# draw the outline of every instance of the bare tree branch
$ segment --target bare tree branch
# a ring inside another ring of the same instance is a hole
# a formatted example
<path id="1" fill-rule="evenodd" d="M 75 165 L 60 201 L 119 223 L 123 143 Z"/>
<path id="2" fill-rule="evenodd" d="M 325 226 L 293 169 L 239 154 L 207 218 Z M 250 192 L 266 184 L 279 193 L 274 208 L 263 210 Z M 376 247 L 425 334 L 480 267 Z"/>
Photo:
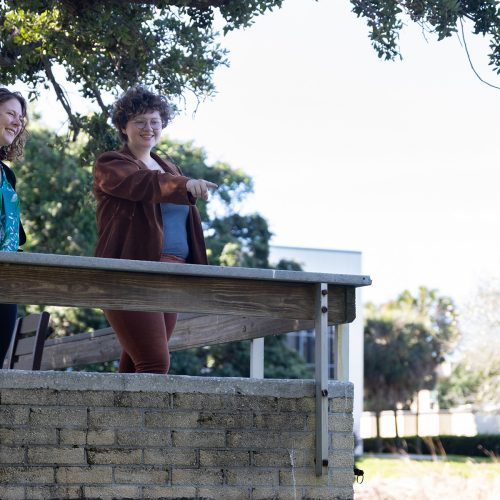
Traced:
<path id="1" fill-rule="evenodd" d="M 95 98 L 101 109 L 106 116 L 109 116 L 109 109 L 104 103 L 100 92 L 97 86 L 95 85 L 96 84 L 92 85 L 92 90 L 94 94 Z"/>
<path id="2" fill-rule="evenodd" d="M 41 59 L 45 69 L 45 72 L 49 80 L 52 84 L 56 93 L 57 98 L 63 107 L 67 114 L 71 124 L 73 131 L 73 141 L 75 141 L 79 133 L 80 129 L 80 125 L 76 117 L 72 113 L 71 106 L 67 99 L 64 91 L 55 78 L 50 61 L 46 56 L 42 56 Z"/>

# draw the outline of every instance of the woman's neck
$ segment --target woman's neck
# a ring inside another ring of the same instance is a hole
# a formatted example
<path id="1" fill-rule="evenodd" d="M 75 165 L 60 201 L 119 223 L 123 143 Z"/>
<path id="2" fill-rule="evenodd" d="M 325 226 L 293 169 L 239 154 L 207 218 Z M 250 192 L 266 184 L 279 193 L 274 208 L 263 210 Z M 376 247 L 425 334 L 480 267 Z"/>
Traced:
<path id="1" fill-rule="evenodd" d="M 129 149 L 137 159 L 141 161 L 148 166 L 151 161 L 151 149 L 149 148 L 136 148 L 129 144 L 127 144 Z"/>

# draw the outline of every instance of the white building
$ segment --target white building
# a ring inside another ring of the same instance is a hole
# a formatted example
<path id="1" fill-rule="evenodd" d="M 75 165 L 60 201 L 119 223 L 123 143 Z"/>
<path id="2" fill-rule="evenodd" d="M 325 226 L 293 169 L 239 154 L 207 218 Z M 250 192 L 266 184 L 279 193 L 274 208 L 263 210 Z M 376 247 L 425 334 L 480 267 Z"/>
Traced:
<path id="1" fill-rule="evenodd" d="M 297 261 L 301 266 L 303 271 L 310 272 L 319 272 L 335 274 L 349 274 L 358 275 L 362 274 L 361 252 L 329 249 L 319 249 L 295 247 L 275 246 L 271 245 L 269 263 L 274 266 L 282 259 Z M 357 437 L 361 437 L 361 416 L 363 409 L 363 394 L 364 390 L 363 377 L 363 362 L 364 356 L 363 325 L 362 288 L 356 288 L 356 320 L 349 325 L 349 379 L 354 385 L 354 431 Z M 314 338 L 312 332 L 294 332 L 289 335 L 289 343 L 298 350 L 308 362 L 314 363 Z M 330 363 L 333 364 L 333 350 L 330 348 Z M 330 369 L 331 377 L 333 373 L 331 365 Z M 355 452 L 361 452 L 360 446 Z"/>

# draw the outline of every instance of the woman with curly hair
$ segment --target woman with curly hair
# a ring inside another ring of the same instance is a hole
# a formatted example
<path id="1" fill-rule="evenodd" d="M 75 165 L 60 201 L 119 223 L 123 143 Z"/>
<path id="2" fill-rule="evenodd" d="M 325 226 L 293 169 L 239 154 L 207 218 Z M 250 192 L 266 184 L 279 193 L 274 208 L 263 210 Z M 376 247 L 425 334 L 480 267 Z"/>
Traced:
<path id="1" fill-rule="evenodd" d="M 169 159 L 158 156 L 153 150 L 171 117 L 171 108 L 165 98 L 141 86 L 136 86 L 125 92 L 113 106 L 112 121 L 124 145 L 120 150 L 103 153 L 98 157 L 94 167 L 94 194 L 97 201 L 96 215 L 98 238 L 95 255 L 99 257 L 182 263 L 207 264 L 207 257 L 200 216 L 195 205 L 197 198 L 208 199 L 208 189 L 218 187 L 209 181 L 185 177 L 178 166 Z M 114 330 L 123 349 L 120 359 L 119 371 L 129 373 L 141 372 L 152 373 L 167 373 L 170 365 L 168 343 L 176 324 L 177 313 L 104 310 L 105 316 Z"/>
<path id="2" fill-rule="evenodd" d="M 11 91 L 5 88 L 0 88 L 0 252 L 14 252 L 19 250 L 19 246 L 25 244 L 26 236 L 20 220 L 20 205 L 18 196 L 16 192 L 16 178 L 13 171 L 2 160 L 14 160 L 22 157 L 26 136 L 25 127 L 27 119 L 27 106 L 24 97 L 18 92 Z M 11 339 L 17 315 L 17 304 L 0 304 L 0 368 L 2 367 Z"/>

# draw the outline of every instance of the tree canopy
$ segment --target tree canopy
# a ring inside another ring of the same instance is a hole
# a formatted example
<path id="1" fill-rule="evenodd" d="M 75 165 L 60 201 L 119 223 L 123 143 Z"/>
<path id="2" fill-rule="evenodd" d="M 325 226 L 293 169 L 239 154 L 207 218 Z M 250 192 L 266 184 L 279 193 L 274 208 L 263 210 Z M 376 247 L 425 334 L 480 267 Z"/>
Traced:
<path id="1" fill-rule="evenodd" d="M 472 23 L 473 33 L 490 37 L 490 51 L 489 55 L 490 63 L 500 75 L 500 3 L 496 0 L 411 0 L 407 1 L 393 0 L 351 0 L 354 13 L 365 19 L 370 30 L 370 38 L 378 56 L 387 59 L 393 59 L 400 56 L 398 44 L 399 33 L 407 21 L 414 22 L 420 26 L 424 32 L 435 34 L 439 40 L 452 36 L 462 27 L 464 20 Z"/>
<path id="2" fill-rule="evenodd" d="M 227 51 L 221 46 L 217 26 L 225 33 L 251 25 L 257 16 L 282 6 L 284 0 L 128 0 L 12 0 L 0 3 L 0 67 L 2 84 L 13 85 L 18 79 L 29 86 L 31 98 L 37 98 L 41 88 L 52 88 L 68 116 L 70 127 L 75 138 L 80 130 L 85 130 L 98 142 L 100 150 L 109 149 L 103 133 L 109 110 L 109 93 L 114 96 L 130 86 L 140 83 L 151 87 L 175 100 L 190 93 L 201 99 L 214 92 L 213 75 L 217 67 L 228 64 Z M 498 0 L 413 0 L 404 2 L 396 0 L 351 0 L 353 13 L 367 21 L 371 41 L 379 57 L 392 60 L 400 55 L 398 44 L 399 31 L 408 20 L 419 24 L 424 31 L 435 33 L 439 40 L 454 35 L 464 20 L 472 23 L 474 33 L 488 36 L 490 40 L 490 64 L 500 73 L 500 9 Z M 65 81 L 76 84 L 82 97 L 98 104 L 103 114 L 91 118 L 80 115 L 74 111 L 64 89 Z"/>
<path id="3" fill-rule="evenodd" d="M 214 91 L 212 76 L 216 68 L 227 63 L 226 52 L 217 42 L 217 34 L 213 28 L 216 12 L 223 18 L 225 32 L 250 24 L 253 17 L 281 4 L 281 0 L 264 0 L 248 2 L 236 0 L 230 2 L 204 0 L 186 1 L 106 1 L 36 0 L 0 2 L 0 65 L 3 84 L 14 84 L 18 79 L 31 87 L 30 98 L 36 98 L 41 88 L 51 86 L 68 115 L 71 128 L 75 137 L 82 128 L 94 134 L 97 125 L 74 112 L 63 88 L 65 80 L 77 84 L 83 97 L 97 103 L 107 119 L 108 108 L 103 92 L 117 93 L 138 83 L 154 88 L 161 93 L 174 98 L 191 92 L 200 98 Z"/>
<path id="4" fill-rule="evenodd" d="M 444 360 L 445 355 L 453 350 L 459 338 L 456 309 L 450 297 L 440 297 L 436 291 L 421 287 L 416 297 L 405 291 L 395 300 L 377 307 L 372 304 L 366 305 L 366 323 L 364 332 L 365 350 L 365 392 L 367 408 L 377 412 L 387 409 L 395 409 L 398 404 L 408 407 L 418 390 L 434 388 L 437 376 L 436 369 Z"/>
<path id="5" fill-rule="evenodd" d="M 476 408 L 490 409 L 498 408 L 500 400 L 500 279 L 491 278 L 482 282 L 469 301 L 462 307 L 461 320 L 462 338 L 454 353 L 451 374 L 439 378 L 439 395 L 440 405 L 445 408 L 468 404 Z"/>

